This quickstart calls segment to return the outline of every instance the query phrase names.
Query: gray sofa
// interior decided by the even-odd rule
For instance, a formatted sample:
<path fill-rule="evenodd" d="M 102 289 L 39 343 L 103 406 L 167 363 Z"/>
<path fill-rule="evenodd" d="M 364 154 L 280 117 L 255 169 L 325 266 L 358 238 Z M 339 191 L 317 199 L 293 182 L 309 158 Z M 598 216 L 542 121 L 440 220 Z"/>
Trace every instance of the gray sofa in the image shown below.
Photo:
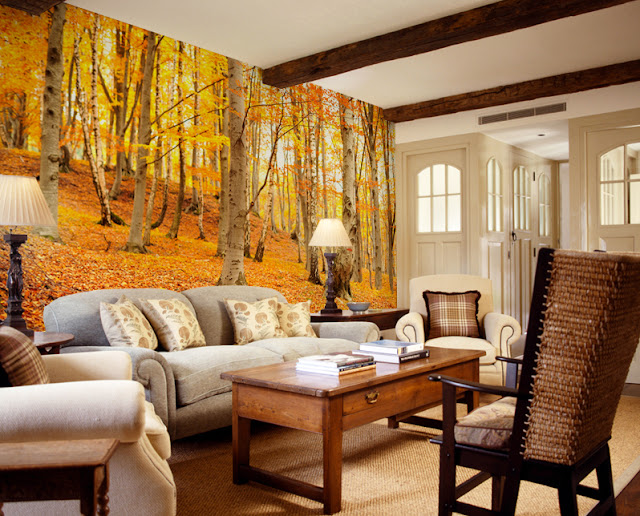
<path fill-rule="evenodd" d="M 120 349 L 130 354 L 133 364 L 133 378 L 144 386 L 147 397 L 166 426 L 172 440 L 231 425 L 231 383 L 220 378 L 221 372 L 294 360 L 301 356 L 357 349 L 359 343 L 378 339 L 379 331 L 376 324 L 365 322 L 325 323 L 311 323 L 319 338 L 297 337 L 266 339 L 242 346 L 234 345 L 233 327 L 224 305 L 224 298 L 243 300 L 249 302 L 276 296 L 281 303 L 287 301 L 277 290 L 261 287 L 237 286 L 214 286 L 196 288 L 180 292 L 161 289 L 116 289 L 91 291 L 65 296 L 55 300 L 44 308 L 44 322 L 47 331 L 72 333 L 76 338 L 62 349 L 62 353 L 111 349 Z M 100 315 L 100 302 L 115 303 L 123 293 L 133 301 L 140 299 L 179 299 L 192 309 L 198 320 L 206 340 L 206 346 L 171 352 L 129 347 L 111 347 L 103 330 Z"/>

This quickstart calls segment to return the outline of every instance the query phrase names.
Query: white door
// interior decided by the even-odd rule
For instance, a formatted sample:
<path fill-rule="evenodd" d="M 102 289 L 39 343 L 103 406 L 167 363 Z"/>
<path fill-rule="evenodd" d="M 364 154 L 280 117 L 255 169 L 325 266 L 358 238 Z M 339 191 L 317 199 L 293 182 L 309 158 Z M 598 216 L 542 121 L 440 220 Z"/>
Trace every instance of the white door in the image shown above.
<path fill-rule="evenodd" d="M 463 194 L 466 171 L 466 148 L 412 155 L 407 160 L 407 178 L 408 198 L 410 202 L 407 234 L 410 243 L 409 264 L 409 278 L 430 274 L 457 273 L 467 272 L 465 228 L 463 226 Z"/>
<path fill-rule="evenodd" d="M 491 280 L 493 291 L 494 310 L 503 313 L 510 313 L 509 299 L 510 295 L 509 266 L 510 244 L 505 217 L 509 212 L 503 208 L 509 204 L 509 198 L 505 196 L 504 192 L 509 191 L 508 182 L 508 174 L 504 174 L 503 167 L 498 159 L 493 157 L 488 160 L 486 167 L 486 225 L 485 240 L 487 244 L 485 251 L 486 273 Z"/>
<path fill-rule="evenodd" d="M 611 251 L 623 251 L 640 252 L 640 127 L 633 127 L 589 133 L 587 137 L 587 166 L 589 199 L 588 220 L 588 240 L 590 248 Z M 640 347 L 632 363 L 627 379 L 627 383 L 640 383 Z"/>

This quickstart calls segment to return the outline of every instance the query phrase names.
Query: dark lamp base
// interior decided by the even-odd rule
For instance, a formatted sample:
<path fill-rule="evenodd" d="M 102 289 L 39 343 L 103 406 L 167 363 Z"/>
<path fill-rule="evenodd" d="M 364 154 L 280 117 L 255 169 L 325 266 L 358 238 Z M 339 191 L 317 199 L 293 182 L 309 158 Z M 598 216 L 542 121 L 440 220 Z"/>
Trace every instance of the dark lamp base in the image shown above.
<path fill-rule="evenodd" d="M 322 314 L 341 314 L 342 312 L 342 310 L 338 308 L 324 308 L 320 310 L 321 315 Z"/>

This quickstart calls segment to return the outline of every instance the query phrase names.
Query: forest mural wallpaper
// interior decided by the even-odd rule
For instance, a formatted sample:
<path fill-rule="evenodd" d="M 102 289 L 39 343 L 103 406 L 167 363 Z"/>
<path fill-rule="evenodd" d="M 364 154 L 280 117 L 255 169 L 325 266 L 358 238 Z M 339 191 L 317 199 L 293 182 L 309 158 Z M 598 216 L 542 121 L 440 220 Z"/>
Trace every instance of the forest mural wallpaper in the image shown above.
<path fill-rule="evenodd" d="M 283 89 L 268 87 L 261 82 L 261 71 L 252 65 L 62 3 L 39 17 L 0 5 L 0 174 L 36 175 L 58 224 L 56 228 L 35 228 L 23 248 L 25 318 L 31 328 L 42 329 L 42 309 L 53 299 L 74 292 L 103 288 L 154 287 L 181 290 L 205 285 L 245 283 L 280 290 L 291 303 L 311 299 L 313 312 L 323 307 L 326 269 L 321 250 L 307 245 L 320 218 L 342 218 L 353 248 L 341 252 L 338 261 L 338 305 L 346 309 L 346 300 L 371 301 L 373 307 L 392 307 L 396 305 L 394 259 L 395 224 L 394 127 L 383 119 L 379 108 L 310 84 Z M 7 244 L 0 243 L 0 318 L 4 317 L 9 250 Z"/>

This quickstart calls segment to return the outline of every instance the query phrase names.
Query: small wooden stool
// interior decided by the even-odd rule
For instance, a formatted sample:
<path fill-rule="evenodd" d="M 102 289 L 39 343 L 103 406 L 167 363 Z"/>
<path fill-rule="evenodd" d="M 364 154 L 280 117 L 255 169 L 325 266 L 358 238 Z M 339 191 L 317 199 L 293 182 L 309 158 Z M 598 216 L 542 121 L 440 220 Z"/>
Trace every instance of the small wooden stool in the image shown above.
<path fill-rule="evenodd" d="M 119 443 L 116 439 L 97 439 L 91 440 L 27 442 L 21 443 L 0 443 L 0 516 L 3 516 L 2 506 L 4 502 L 13 502 L 80 499 L 81 514 L 87 516 L 107 516 L 109 512 L 108 505 L 108 491 L 109 485 L 108 462 Z"/>

